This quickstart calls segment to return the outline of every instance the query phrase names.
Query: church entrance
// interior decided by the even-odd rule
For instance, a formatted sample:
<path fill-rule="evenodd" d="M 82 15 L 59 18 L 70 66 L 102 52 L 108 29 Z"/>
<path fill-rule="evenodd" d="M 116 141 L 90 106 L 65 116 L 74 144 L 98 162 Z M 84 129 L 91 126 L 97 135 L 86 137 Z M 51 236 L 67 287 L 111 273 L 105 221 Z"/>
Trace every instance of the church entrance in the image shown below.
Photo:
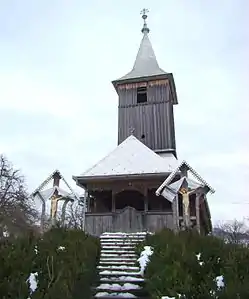
<path fill-rule="evenodd" d="M 117 232 L 121 231 L 122 232 L 127 232 L 129 233 L 143 231 L 144 226 L 143 223 L 144 200 L 144 196 L 139 191 L 133 190 L 124 190 L 116 195 L 115 199 L 116 211 L 114 222 L 114 230 Z"/>

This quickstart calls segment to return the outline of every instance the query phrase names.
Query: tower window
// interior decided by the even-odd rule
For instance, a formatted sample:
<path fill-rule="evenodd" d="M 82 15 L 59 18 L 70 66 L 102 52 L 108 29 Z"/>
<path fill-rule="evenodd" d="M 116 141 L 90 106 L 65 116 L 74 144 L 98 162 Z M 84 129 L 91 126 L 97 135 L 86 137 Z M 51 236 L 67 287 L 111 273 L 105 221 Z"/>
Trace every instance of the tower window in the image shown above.
<path fill-rule="evenodd" d="M 138 104 L 142 103 L 146 103 L 147 101 L 147 88 L 145 87 L 140 87 L 138 88 L 137 89 L 137 102 Z"/>

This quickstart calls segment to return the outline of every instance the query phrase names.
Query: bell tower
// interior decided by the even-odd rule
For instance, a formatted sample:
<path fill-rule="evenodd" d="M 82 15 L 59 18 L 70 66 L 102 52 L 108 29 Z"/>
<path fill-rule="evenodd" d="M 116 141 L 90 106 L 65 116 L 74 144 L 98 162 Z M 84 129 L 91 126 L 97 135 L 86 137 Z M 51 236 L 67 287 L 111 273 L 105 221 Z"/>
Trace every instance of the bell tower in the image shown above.
<path fill-rule="evenodd" d="M 148 10 L 143 9 L 141 13 L 143 18 L 142 39 L 133 68 L 128 74 L 112 82 L 119 96 L 118 117 L 118 145 L 132 134 L 150 148 L 159 154 L 172 153 L 176 156 L 176 150 L 175 133 L 173 105 L 178 104 L 174 80 L 172 73 L 167 73 L 159 67 L 152 45 L 149 39 L 149 29 L 146 22 Z"/>

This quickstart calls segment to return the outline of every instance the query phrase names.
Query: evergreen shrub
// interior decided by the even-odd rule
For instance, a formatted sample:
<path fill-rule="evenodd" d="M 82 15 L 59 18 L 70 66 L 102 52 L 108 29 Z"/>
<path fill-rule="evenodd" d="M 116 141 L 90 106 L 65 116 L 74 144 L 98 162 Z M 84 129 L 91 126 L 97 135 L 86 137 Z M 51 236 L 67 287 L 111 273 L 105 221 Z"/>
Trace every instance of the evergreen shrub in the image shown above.
<path fill-rule="evenodd" d="M 147 291 L 153 299 L 158 299 L 164 296 L 179 298 L 204 299 L 214 298 L 219 299 L 249 299 L 249 249 L 238 245 L 226 244 L 221 240 L 212 236 L 202 236 L 193 231 L 187 231 L 176 233 L 170 230 L 166 229 L 158 233 L 147 237 L 145 243 L 139 245 L 138 251 L 141 252 L 144 245 L 153 246 L 154 252 L 147 266 L 145 274 Z M 224 281 L 224 287 L 217 288 L 216 277 L 223 275 Z"/>
<path fill-rule="evenodd" d="M 31 233 L 25 237 L 13 239 L 7 239 L 0 242 L 0 297 L 3 299 L 11 298 L 16 299 L 25 299 L 29 298 L 34 299 L 86 299 L 91 298 L 91 285 L 95 278 L 96 272 L 96 265 L 98 260 L 100 249 L 99 240 L 86 234 L 80 230 L 73 230 L 61 228 L 55 228 L 38 237 Z M 36 290 L 30 295 L 30 286 L 27 280 L 31 273 L 37 273 L 38 286 Z"/>

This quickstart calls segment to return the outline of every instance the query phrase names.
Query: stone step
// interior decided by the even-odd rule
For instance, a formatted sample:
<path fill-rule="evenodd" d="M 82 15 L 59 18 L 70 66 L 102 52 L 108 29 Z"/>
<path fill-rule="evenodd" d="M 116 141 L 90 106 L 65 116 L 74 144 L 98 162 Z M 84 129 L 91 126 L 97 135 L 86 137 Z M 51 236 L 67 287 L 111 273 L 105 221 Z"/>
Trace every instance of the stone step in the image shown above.
<path fill-rule="evenodd" d="M 144 240 L 144 239 L 141 238 L 133 240 L 134 239 L 109 239 L 105 238 L 100 240 L 101 244 L 110 244 L 108 243 L 113 244 L 115 243 L 120 244 L 136 244 Z"/>
<path fill-rule="evenodd" d="M 99 272 L 99 275 L 104 276 L 102 275 L 109 276 L 120 276 L 118 275 L 122 276 L 124 275 L 135 276 L 141 276 L 140 271 L 128 271 L 120 269 L 121 270 L 111 270 L 107 269 L 109 270 L 104 270 Z"/>
<path fill-rule="evenodd" d="M 121 253 L 101 253 L 100 259 L 101 258 L 121 258 L 119 259 L 124 260 L 128 258 L 135 258 L 138 256 L 134 253 L 135 254 L 129 253 L 131 254 Z"/>
<path fill-rule="evenodd" d="M 100 298 L 105 299 L 110 298 L 114 299 L 127 298 L 132 298 L 147 299 L 145 290 L 144 289 L 144 279 L 141 275 L 137 262 L 138 257 L 136 253 L 135 248 L 140 242 L 144 241 L 147 234 L 146 232 L 140 233 L 122 233 L 119 232 L 115 233 L 105 233 L 100 236 L 101 250 L 100 260 L 97 267 L 98 271 L 98 285 L 93 290 L 93 294 L 94 298 Z"/>
<path fill-rule="evenodd" d="M 106 257 L 108 258 L 102 257 L 104 258 L 100 258 L 99 264 L 103 264 L 118 265 L 133 265 L 137 264 L 137 260 L 136 258 L 132 258 L 128 259 L 129 258 L 124 259 L 123 257 L 119 258 L 115 257 L 111 258 Z"/>
<path fill-rule="evenodd" d="M 128 240 L 126 241 L 133 240 L 144 240 L 146 236 L 144 235 L 101 235 L 100 238 L 100 240 Z"/>
<path fill-rule="evenodd" d="M 126 254 L 131 253 L 135 253 L 134 247 L 133 249 L 123 249 L 120 247 L 121 248 L 107 249 L 101 249 L 101 253 L 128 253 Z"/>
<path fill-rule="evenodd" d="M 140 268 L 136 266 L 120 265 L 104 265 L 106 266 L 100 265 L 101 266 L 96 267 L 102 271 L 103 270 L 110 270 L 110 271 L 115 270 L 119 270 L 132 271 L 130 272 L 135 271 L 139 271 L 140 269 Z"/>
<path fill-rule="evenodd" d="M 133 249 L 134 251 L 135 243 L 133 246 L 121 245 L 111 244 L 113 245 L 106 245 L 102 244 L 101 247 L 103 249 L 120 249 L 124 250 L 126 249 L 130 250 Z"/>
<path fill-rule="evenodd" d="M 135 289 L 131 287 L 127 284 L 126 283 L 127 287 L 124 285 L 123 289 L 117 287 L 117 289 L 108 287 L 109 286 L 116 285 L 114 284 L 106 284 L 106 288 L 104 284 L 101 285 L 103 286 L 101 289 L 101 286 L 94 290 L 93 292 L 95 297 L 99 297 L 104 296 L 108 298 L 112 297 L 112 298 L 116 296 L 116 297 L 121 298 L 144 298 L 147 294 L 142 287 L 137 286 L 139 287 L 136 289 Z M 130 286 L 135 286 L 134 284 L 130 284 Z M 116 284 L 117 286 L 120 284 Z"/>
<path fill-rule="evenodd" d="M 141 299 L 150 299 L 152 298 L 145 296 L 147 297 L 131 297 L 130 294 L 125 294 L 121 296 L 114 296 L 112 295 L 94 297 L 94 298 L 107 299 L 111 299 L 109 298 L 116 299 L 121 299 L 119 298 L 128 299 L 134 298 Z"/>
<path fill-rule="evenodd" d="M 104 253 L 104 255 L 103 253 L 101 257 L 100 255 L 100 260 L 109 260 L 124 261 L 122 260 L 129 261 L 133 261 L 138 259 L 136 258 L 138 258 L 136 254 L 131 254 L 133 255 L 129 254 L 128 255 L 116 254 Z"/>
<path fill-rule="evenodd" d="M 138 236 L 150 234 L 149 232 L 137 232 L 133 233 L 125 232 L 106 232 L 104 233 L 100 236 L 111 235 L 117 235 L 128 236 L 132 236 L 137 235 L 135 236 L 139 235 Z"/>
<path fill-rule="evenodd" d="M 108 265 L 108 264 L 111 265 L 126 265 L 131 266 L 136 264 L 137 260 L 137 259 L 130 260 L 126 260 L 126 261 L 122 259 L 118 260 L 107 259 L 105 260 L 106 259 L 101 259 L 99 262 L 99 264 Z"/>
<path fill-rule="evenodd" d="M 123 275 L 125 276 L 119 276 L 105 277 L 101 277 L 100 280 L 101 283 L 132 283 L 136 283 L 140 282 L 140 283 L 144 282 L 144 278 L 140 277 L 132 276 L 127 276 Z"/>
<path fill-rule="evenodd" d="M 113 292 L 132 291 L 130 290 L 135 291 L 142 290 L 143 288 L 144 287 L 140 284 L 142 283 L 133 284 L 135 283 L 102 283 L 101 285 L 93 289 L 99 291 L 99 290 L 104 291 Z"/>

